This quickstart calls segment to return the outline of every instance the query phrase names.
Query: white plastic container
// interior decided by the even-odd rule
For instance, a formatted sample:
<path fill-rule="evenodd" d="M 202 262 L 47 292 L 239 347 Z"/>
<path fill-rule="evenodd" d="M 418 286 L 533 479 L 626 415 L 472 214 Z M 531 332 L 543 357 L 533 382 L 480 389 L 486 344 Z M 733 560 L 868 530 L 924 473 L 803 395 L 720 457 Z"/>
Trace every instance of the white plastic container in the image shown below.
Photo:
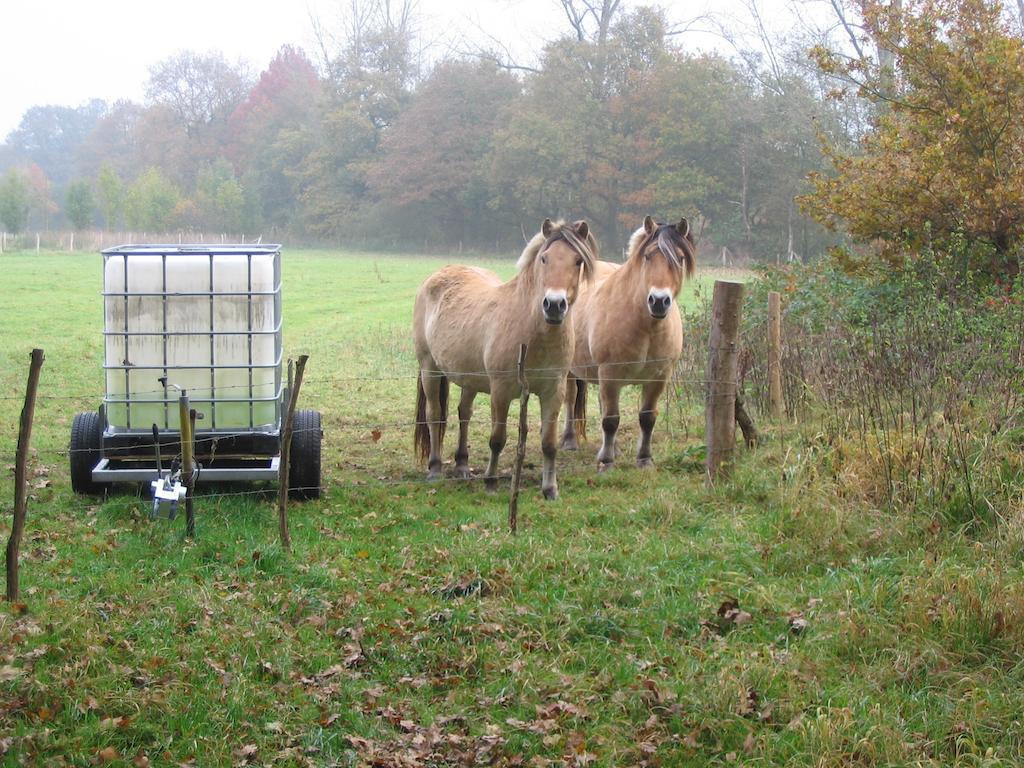
<path fill-rule="evenodd" d="M 108 429 L 148 431 L 154 423 L 162 429 L 179 429 L 176 387 L 187 390 L 194 407 L 205 415 L 196 427 L 203 430 L 232 431 L 275 428 L 280 418 L 281 312 L 279 250 L 263 247 L 227 246 L 128 246 L 104 251 L 106 414 Z"/>

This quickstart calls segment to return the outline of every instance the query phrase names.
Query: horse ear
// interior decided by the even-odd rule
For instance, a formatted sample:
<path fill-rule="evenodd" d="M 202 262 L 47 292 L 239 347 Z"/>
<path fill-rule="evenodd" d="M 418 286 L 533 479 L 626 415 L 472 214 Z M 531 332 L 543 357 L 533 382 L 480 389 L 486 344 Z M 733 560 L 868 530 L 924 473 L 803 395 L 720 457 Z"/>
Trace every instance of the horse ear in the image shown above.
<path fill-rule="evenodd" d="M 553 224 L 549 218 L 546 218 L 542 224 L 541 231 L 544 237 L 546 238 L 550 236 L 554 228 Z"/>
<path fill-rule="evenodd" d="M 573 228 L 578 237 L 582 240 L 586 240 L 589 234 L 589 227 L 585 220 L 574 221 Z"/>
<path fill-rule="evenodd" d="M 644 217 L 643 225 L 645 232 L 649 235 L 655 230 L 657 225 L 653 218 L 649 215 Z"/>
<path fill-rule="evenodd" d="M 676 226 L 676 228 L 680 235 L 687 239 L 690 235 L 690 226 L 688 221 L 684 216 Z"/>

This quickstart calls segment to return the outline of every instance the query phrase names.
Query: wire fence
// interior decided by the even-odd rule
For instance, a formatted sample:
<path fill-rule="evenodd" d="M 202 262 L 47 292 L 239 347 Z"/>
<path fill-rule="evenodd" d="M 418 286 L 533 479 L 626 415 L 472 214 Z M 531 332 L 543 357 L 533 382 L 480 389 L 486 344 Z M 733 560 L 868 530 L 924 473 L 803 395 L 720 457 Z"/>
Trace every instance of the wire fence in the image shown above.
<path fill-rule="evenodd" d="M 334 386 L 353 381 L 375 382 L 446 378 L 456 383 L 461 379 L 481 379 L 504 378 L 515 381 L 519 372 L 515 369 L 493 370 L 455 371 L 423 371 L 368 375 L 345 375 L 305 379 L 304 383 L 308 385 L 325 384 Z M 677 385 L 686 384 L 703 385 L 728 382 L 700 377 L 656 376 L 643 376 L 627 375 L 615 376 L 603 375 L 600 380 L 612 383 L 631 384 L 655 383 L 668 381 Z M 204 401 L 204 396 L 212 398 L 216 394 L 243 389 L 253 391 L 276 384 L 239 384 L 187 388 L 193 400 Z M 528 382 L 563 380 L 568 376 L 563 367 L 537 367 L 527 369 L 526 376 Z M 675 365 L 676 360 L 671 358 L 655 358 L 604 363 L 593 367 L 609 369 L 666 364 Z M 50 395 L 43 393 L 37 395 L 38 400 L 100 402 L 104 396 L 91 392 L 78 394 Z M 130 395 L 137 397 L 147 395 L 166 395 L 173 390 L 169 387 L 149 390 L 133 390 Z M 0 401 L 14 401 L 23 400 L 24 394 L 0 395 Z M 163 403 L 163 399 L 143 400 L 142 404 Z M 588 383 L 596 383 L 596 379 L 588 379 Z M 236 398 L 242 402 L 246 398 Z"/>
<path fill-rule="evenodd" d="M 321 387 L 335 390 L 356 382 L 413 382 L 444 377 L 455 383 L 504 377 L 516 381 L 510 388 L 510 417 L 493 423 L 483 412 L 474 420 L 477 431 L 502 427 L 513 430 L 518 429 L 519 389 L 516 369 L 462 371 L 397 371 L 316 377 L 303 380 L 304 392 Z M 601 365 L 601 381 L 624 385 L 667 384 L 662 404 L 664 415 L 659 423 L 671 440 L 675 434 L 673 419 L 667 418 L 680 387 L 706 387 L 724 382 L 682 374 L 675 358 L 638 359 Z M 387 488 L 424 486 L 424 470 L 412 459 L 404 469 L 393 460 L 377 468 L 357 462 L 364 454 L 360 454 L 346 466 L 339 464 L 329 474 L 344 476 L 342 483 L 333 483 L 327 477 L 320 487 L 291 487 L 292 492 L 306 493 L 325 490 L 336 485 L 349 488 Z M 444 423 L 450 430 L 463 426 L 459 418 L 451 413 L 447 420 L 428 421 L 423 419 L 365 418 L 344 417 L 324 426 L 323 431 L 341 449 L 347 436 L 354 432 L 375 434 L 374 443 L 380 440 L 380 431 L 407 430 L 411 433 L 416 427 Z M 194 497 L 198 503 L 215 503 L 221 500 L 249 498 L 274 502 L 278 491 L 271 485 L 223 492 L 214 484 L 197 486 Z M 462 471 L 454 470 L 430 482 L 428 487 L 466 487 L 487 479 L 506 487 L 512 485 L 510 464 L 494 478 L 487 478 L 482 472 L 466 476 Z M 244 399 L 226 397 L 244 390 L 251 397 L 263 385 L 246 383 L 208 387 L 191 387 L 187 389 L 194 403 L 201 406 L 205 398 Z M 566 371 L 562 366 L 528 368 L 526 376 L 531 393 L 536 393 L 538 382 L 566 380 Z M 103 401 L 103 395 L 90 392 L 55 394 L 40 392 L 36 399 L 43 402 L 95 404 Z M 35 460 L 44 464 L 66 461 L 76 453 L 97 453 L 95 448 L 72 449 L 34 449 Z M 218 431 L 215 436 L 197 431 L 198 440 L 212 446 L 214 457 L 218 441 L 254 434 L 254 429 L 234 431 Z M 131 393 L 132 397 L 155 397 L 151 400 L 140 399 L 139 403 L 154 404 L 178 401 L 171 389 L 161 388 Z M 631 375 L 631 369 L 666 366 L 667 376 Z M 135 483 L 135 494 L 142 504 L 150 504 L 148 484 Z M 160 442 L 162 457 L 181 448 L 181 441 L 172 439 Z M 97 499 L 83 498 L 70 506 L 84 510 L 96 507 Z M 124 484 L 113 497 L 131 498 L 130 484 Z M 23 394 L 0 395 L 0 401 L 21 401 Z M 292 434 L 297 435 L 321 429 L 295 429 Z M 459 399 L 452 397 L 449 404 L 453 411 Z M 140 445 L 134 452 L 136 457 L 146 449 Z M 484 449 L 480 456 L 489 458 L 490 450 Z M 593 415 L 600 419 L 599 408 L 593 408 Z M 169 436 L 178 434 L 176 430 L 164 430 Z M 620 371 L 630 371 L 619 376 L 608 375 Z M 0 455 L 5 460 L 6 448 Z"/>
<path fill-rule="evenodd" d="M 450 379 L 511 375 L 514 371 L 485 371 L 436 372 L 430 371 L 382 376 L 335 376 L 303 380 L 307 387 L 318 384 L 336 387 L 348 381 L 387 381 L 415 379 L 422 377 L 446 377 Z M 369 419 L 357 421 L 347 419 L 333 426 L 346 430 L 402 429 L 413 429 L 421 425 L 441 424 L 458 426 L 459 419 L 453 416 L 447 419 L 434 422 L 422 419 L 394 420 Z M 687 385 L 707 385 L 727 382 L 704 378 L 693 378 L 674 376 L 653 378 L 632 376 L 613 377 L 603 376 L 602 381 L 627 385 L 665 382 L 672 387 Z M 48 395 L 40 392 L 37 396 L 37 401 L 77 402 L 94 404 L 103 400 L 103 396 L 92 393 L 61 395 Z M 252 388 L 248 383 L 205 388 L 192 388 L 188 390 L 195 404 L 203 403 L 202 393 L 211 397 L 224 392 Z M 542 368 L 529 369 L 527 377 L 528 384 L 539 380 L 561 380 L 565 378 L 564 368 Z M 606 368 L 674 363 L 670 358 L 622 361 L 606 364 Z M 218 430 L 214 439 L 220 441 L 250 435 L 254 430 L 223 431 Z M 49 453 L 64 459 L 76 451 L 89 452 L 95 449 L 69 449 Z M 490 423 L 492 428 L 499 426 L 507 427 L 516 424 L 512 418 Z M 180 447 L 180 441 L 161 441 L 162 449 Z M 167 389 L 131 393 L 135 395 L 167 394 Z M 24 395 L 0 396 L 0 400 L 9 401 L 24 400 Z M 162 404 L 165 400 L 139 400 L 140 405 Z M 518 401 L 513 397 L 509 404 L 518 406 Z M 298 429 L 292 434 L 300 434 L 306 430 Z M 204 434 L 201 429 L 197 434 L 205 440 Z M 177 397 L 167 399 L 177 403 Z M 481 415 L 477 421 L 487 419 Z M 514 388 L 518 393 L 518 383 Z"/>

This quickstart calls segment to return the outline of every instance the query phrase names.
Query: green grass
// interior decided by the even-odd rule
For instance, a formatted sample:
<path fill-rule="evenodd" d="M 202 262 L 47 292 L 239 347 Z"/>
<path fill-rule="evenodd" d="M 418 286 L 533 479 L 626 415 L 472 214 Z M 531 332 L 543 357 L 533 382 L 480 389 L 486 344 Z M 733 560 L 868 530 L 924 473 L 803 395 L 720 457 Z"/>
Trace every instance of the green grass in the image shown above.
<path fill-rule="evenodd" d="M 732 481 L 706 491 L 700 467 L 700 387 L 688 386 L 669 399 L 655 433 L 656 472 L 640 472 L 628 460 L 636 437 L 635 406 L 622 421 L 623 466 L 601 476 L 593 471 L 594 444 L 558 458 L 562 499 L 546 504 L 538 494 L 540 455 L 533 424 L 518 538 L 506 531 L 507 494 L 486 495 L 481 482 L 425 484 L 410 451 L 415 366 L 408 330 L 415 286 L 445 260 L 311 251 L 284 253 L 287 354 L 311 355 L 302 400 L 324 414 L 324 499 L 291 506 L 292 555 L 278 548 L 273 493 L 222 497 L 218 488 L 197 499 L 198 538 L 185 543 L 182 521 L 148 521 L 145 500 L 128 488 L 104 500 L 79 499 L 70 492 L 65 451 L 73 413 L 97 407 L 102 385 L 100 256 L 6 253 L 0 260 L 6 280 L 0 314 L 0 463 L 12 465 L 29 349 L 39 345 L 47 351 L 34 432 L 33 494 L 22 552 L 23 605 L 0 608 L 0 759 L 11 765 L 242 765 L 642 765 L 1015 765 L 1024 751 L 1024 608 L 1022 520 L 1009 516 L 968 534 L 940 514 L 891 512 L 875 508 L 822 468 L 841 462 L 812 429 L 763 426 L 767 442 L 755 452 L 741 451 Z M 486 461 L 487 409 L 481 401 L 471 439 L 474 467 Z M 729 597 L 751 616 L 736 624 L 716 615 Z M 0 504 L 9 509 L 13 483 L 6 469 L 0 482 Z M 808 625 L 797 634 L 789 623 L 799 613 Z M 510 260 L 487 265 L 509 275 Z"/>

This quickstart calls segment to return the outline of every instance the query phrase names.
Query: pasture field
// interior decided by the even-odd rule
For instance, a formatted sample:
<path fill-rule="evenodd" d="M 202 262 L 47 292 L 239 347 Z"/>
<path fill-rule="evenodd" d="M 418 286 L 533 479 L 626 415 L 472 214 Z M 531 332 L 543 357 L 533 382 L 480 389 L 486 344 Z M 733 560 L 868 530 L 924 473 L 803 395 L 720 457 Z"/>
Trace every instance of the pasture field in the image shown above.
<path fill-rule="evenodd" d="M 32 497 L 22 554 L 22 605 L 0 604 L 0 762 L 6 765 L 389 766 L 1017 765 L 1024 755 L 1024 538 L 1020 521 L 978 533 L 923 513 L 893 515 L 850 493 L 858 471 L 811 424 L 761 426 L 766 441 L 755 451 L 740 450 L 732 481 L 706 491 L 702 471 L 703 409 L 699 372 L 682 371 L 654 432 L 655 471 L 637 471 L 630 460 L 637 436 L 635 396 L 624 397 L 621 465 L 600 476 L 593 469 L 598 416 L 591 412 L 589 445 L 558 457 L 560 500 L 544 503 L 539 494 L 540 455 L 534 402 L 517 538 L 506 530 L 507 486 L 492 497 L 479 481 L 426 483 L 410 452 L 416 372 L 409 331 L 415 286 L 447 259 L 286 250 L 284 254 L 286 353 L 311 355 L 301 404 L 324 413 L 324 497 L 291 506 L 292 554 L 278 548 L 273 490 L 201 488 L 195 542 L 183 541 L 183 519 L 149 521 L 146 499 L 127 487 L 103 500 L 74 497 L 70 490 L 65 452 L 73 414 L 97 407 L 101 394 L 101 260 L 97 254 L 3 254 L 5 286 L 0 302 L 0 535 L 9 533 L 16 432 L 30 348 L 46 349 L 33 441 Z M 487 398 L 477 400 L 470 464 L 486 464 Z M 681 296 L 693 306 L 714 275 L 708 271 Z M 513 261 L 474 261 L 511 275 Z M 515 448 L 511 440 L 501 463 L 507 477 Z"/>

